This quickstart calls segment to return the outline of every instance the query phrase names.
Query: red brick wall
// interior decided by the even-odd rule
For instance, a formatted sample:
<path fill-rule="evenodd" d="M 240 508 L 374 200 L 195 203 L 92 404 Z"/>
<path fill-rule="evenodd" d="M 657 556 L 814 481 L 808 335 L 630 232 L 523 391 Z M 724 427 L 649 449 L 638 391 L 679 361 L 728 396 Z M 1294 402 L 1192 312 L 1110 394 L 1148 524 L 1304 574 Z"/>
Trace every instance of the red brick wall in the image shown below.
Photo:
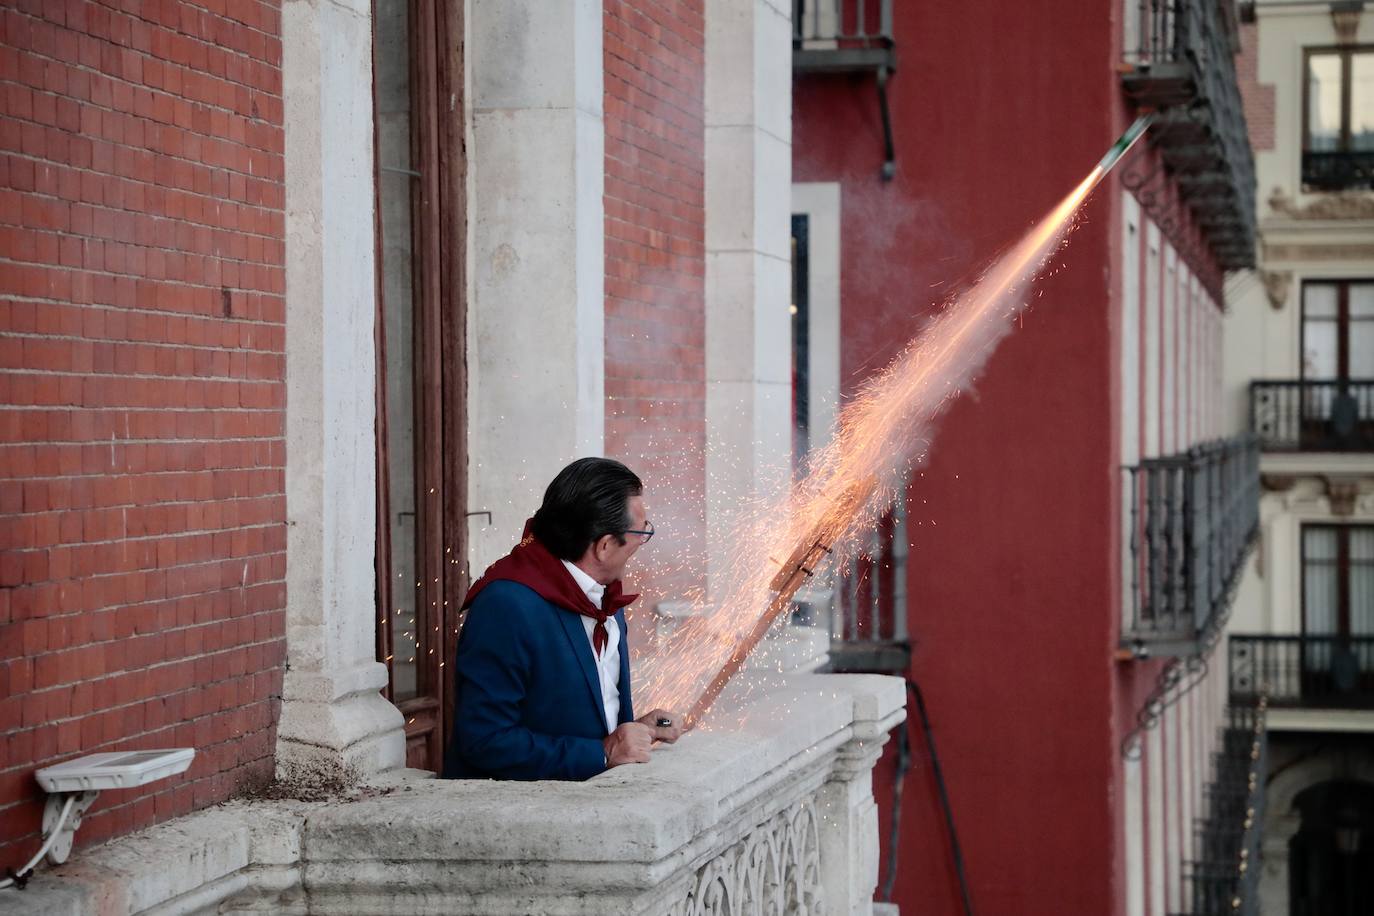
<path fill-rule="evenodd" d="M 1242 49 L 1236 59 L 1237 77 L 1249 134 L 1253 148 L 1257 151 L 1275 149 L 1275 135 L 1276 92 L 1274 84 L 1266 84 L 1258 82 L 1258 26 L 1254 24 L 1242 24 L 1239 28 Z"/>
<path fill-rule="evenodd" d="M 606 452 L 629 463 L 645 480 L 647 510 L 661 537 L 639 554 L 639 585 L 646 589 L 642 610 L 660 598 L 682 598 L 701 585 L 705 566 L 704 515 L 705 466 L 704 169 L 704 0 L 673 0 L 655 4 L 610 0 L 604 4 L 606 337 L 605 346 Z"/>
<path fill-rule="evenodd" d="M 79 844 L 95 842 L 220 801 L 248 782 L 270 778 L 284 654 L 284 245 L 280 11 L 277 3 L 252 0 L 132 3 L 20 0 L 0 11 L 0 735 L 0 865 L 18 867 L 36 850 L 42 795 L 32 771 L 83 752 L 181 746 L 197 748 L 190 771 L 144 789 L 103 793 L 77 835 Z"/>

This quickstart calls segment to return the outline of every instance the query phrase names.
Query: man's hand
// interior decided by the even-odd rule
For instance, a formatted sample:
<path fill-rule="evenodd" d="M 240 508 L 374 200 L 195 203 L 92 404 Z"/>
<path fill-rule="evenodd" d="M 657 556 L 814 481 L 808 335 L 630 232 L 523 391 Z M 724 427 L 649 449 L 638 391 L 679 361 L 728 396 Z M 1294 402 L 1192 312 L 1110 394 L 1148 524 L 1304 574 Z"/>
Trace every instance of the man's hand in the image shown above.
<path fill-rule="evenodd" d="M 680 715 L 664 709 L 657 708 L 640 717 L 635 721 L 649 727 L 652 731 L 654 740 L 672 744 L 682 735 L 684 730 L 682 724 L 684 718 Z M 664 726 L 663 722 L 669 723 Z"/>
<path fill-rule="evenodd" d="M 624 723 L 618 726 L 615 731 L 602 740 L 608 768 L 633 763 L 647 763 L 650 758 L 651 745 L 654 739 L 654 729 L 640 721 Z"/>

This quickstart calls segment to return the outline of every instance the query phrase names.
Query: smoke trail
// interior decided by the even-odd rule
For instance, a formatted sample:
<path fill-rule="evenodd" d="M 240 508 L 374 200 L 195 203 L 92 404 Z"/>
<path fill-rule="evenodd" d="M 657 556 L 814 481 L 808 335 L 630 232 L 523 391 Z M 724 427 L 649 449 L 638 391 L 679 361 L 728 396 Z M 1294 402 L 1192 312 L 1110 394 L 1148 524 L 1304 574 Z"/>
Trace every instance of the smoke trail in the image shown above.
<path fill-rule="evenodd" d="M 1079 207 L 1111 165 L 1106 159 L 1085 180 L 948 307 L 840 411 L 831 443 L 811 457 L 806 477 L 776 504 L 753 506 L 738 529 L 730 535 L 739 549 L 723 577 L 725 598 L 714 611 L 676 632 L 638 689 L 656 705 L 672 709 L 688 708 L 759 620 L 770 599 L 770 582 L 801 544 L 818 529 L 830 530 L 827 570 L 843 569 L 857 552 L 861 538 L 903 492 L 912 472 L 926 460 L 937 420 L 952 399 L 972 383 L 1024 307 L 1029 285 L 1069 236 Z M 836 526 L 837 500 L 858 493 L 861 504 L 843 508 L 844 520 Z"/>

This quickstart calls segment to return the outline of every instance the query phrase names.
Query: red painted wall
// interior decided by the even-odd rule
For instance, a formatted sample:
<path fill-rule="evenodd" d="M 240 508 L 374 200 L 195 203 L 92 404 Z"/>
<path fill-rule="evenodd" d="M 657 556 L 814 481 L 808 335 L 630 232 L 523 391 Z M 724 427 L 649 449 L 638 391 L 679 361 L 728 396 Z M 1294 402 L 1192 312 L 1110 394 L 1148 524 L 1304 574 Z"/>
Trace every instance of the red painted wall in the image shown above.
<path fill-rule="evenodd" d="M 27 0 L 0 11 L 0 597 L 0 862 L 18 868 L 36 849 L 42 802 L 33 769 L 85 752 L 176 746 L 198 748 L 190 771 L 141 790 L 102 793 L 78 834 L 85 845 L 221 801 L 246 782 L 270 778 L 284 651 L 284 248 L 280 12 L 276 2 L 142 4 L 137 16 L 95 2 Z"/>
<path fill-rule="evenodd" d="M 604 4 L 605 120 L 605 337 L 606 453 L 627 462 L 645 480 L 647 511 L 662 539 L 638 555 L 634 587 L 643 590 L 638 619 L 659 599 L 680 599 L 701 586 L 705 564 L 704 499 L 705 476 L 704 155 L 704 0 L 684 0 L 655 4 L 608 0 Z"/>
<path fill-rule="evenodd" d="M 909 494 L 909 620 L 914 646 L 911 674 L 924 690 L 977 913 L 1115 914 L 1125 912 L 1121 745 L 1158 674 L 1160 662 L 1116 662 L 1121 610 L 1121 337 L 1138 347 L 1141 328 L 1121 329 L 1122 259 L 1121 198 L 1124 174 L 1150 175 L 1158 162 L 1145 143 L 1094 192 L 1067 247 L 1036 286 L 1036 297 L 969 396 L 958 399 L 941 425 L 929 464 L 914 478 Z M 794 83 L 794 181 L 839 181 L 842 187 L 842 362 L 846 391 L 883 365 L 944 299 L 966 287 L 983 267 L 1076 186 L 1135 116 L 1120 93 L 1120 4 L 1101 2 L 1055 10 L 1005 0 L 982 4 L 894 4 L 899 68 L 889 85 L 898 167 L 894 182 L 881 182 L 882 134 L 873 78 L 799 76 Z M 963 913 L 948 835 L 933 776 L 932 755 L 911 707 L 913 769 L 904 790 L 894 899 L 904 910 L 937 916 Z M 1199 372 L 1219 366 L 1215 325 L 1200 320 L 1195 340 L 1189 324 L 1174 327 L 1179 385 L 1161 420 L 1182 431 L 1192 346 L 1204 347 Z M 1166 179 L 1154 195 L 1175 218 L 1174 245 L 1206 288 L 1219 298 L 1221 274 Z M 895 747 L 890 745 L 875 778 L 884 856 L 890 848 Z M 1218 385 L 1211 376 L 1195 392 L 1210 411 Z"/>
<path fill-rule="evenodd" d="M 1112 349 L 1116 186 L 1110 179 L 1090 201 L 1081 224 L 1014 334 L 1002 345 L 973 396 L 957 400 L 941 425 L 932 460 L 910 489 L 910 626 L 915 645 L 912 674 L 925 692 L 978 913 L 1107 914 L 1116 909 L 1118 876 L 1111 648 L 1115 641 L 1115 371 Z M 843 372 L 849 386 L 884 362 L 944 297 L 956 291 L 1079 183 L 1125 126 L 1114 69 L 1111 4 L 1088 4 L 1048 14 L 1030 4 L 895 4 L 900 69 L 889 84 L 898 163 L 896 180 L 882 184 L 879 108 L 871 78 L 799 77 L 794 88 L 794 181 L 841 181 Z M 962 912 L 927 746 L 913 725 L 914 769 L 905 788 L 895 899 L 905 911 L 940 916 Z M 877 781 L 885 848 L 890 817 L 891 748 Z"/>

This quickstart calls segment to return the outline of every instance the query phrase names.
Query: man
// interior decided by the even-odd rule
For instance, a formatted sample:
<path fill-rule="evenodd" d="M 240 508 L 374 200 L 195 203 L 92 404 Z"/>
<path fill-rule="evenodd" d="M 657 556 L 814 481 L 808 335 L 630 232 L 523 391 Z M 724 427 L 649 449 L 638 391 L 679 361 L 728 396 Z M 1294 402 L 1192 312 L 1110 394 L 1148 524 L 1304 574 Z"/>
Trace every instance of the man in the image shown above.
<path fill-rule="evenodd" d="M 624 608 L 638 596 L 623 594 L 620 581 L 628 561 L 654 532 L 645 515 L 641 479 L 618 461 L 586 457 L 569 465 L 551 482 L 519 545 L 475 582 L 464 601 L 467 616 L 457 646 L 454 729 L 444 776 L 514 779 L 585 779 L 617 765 L 648 762 L 653 741 L 673 743 L 682 733 L 680 716 L 660 708 L 634 719 Z"/>

